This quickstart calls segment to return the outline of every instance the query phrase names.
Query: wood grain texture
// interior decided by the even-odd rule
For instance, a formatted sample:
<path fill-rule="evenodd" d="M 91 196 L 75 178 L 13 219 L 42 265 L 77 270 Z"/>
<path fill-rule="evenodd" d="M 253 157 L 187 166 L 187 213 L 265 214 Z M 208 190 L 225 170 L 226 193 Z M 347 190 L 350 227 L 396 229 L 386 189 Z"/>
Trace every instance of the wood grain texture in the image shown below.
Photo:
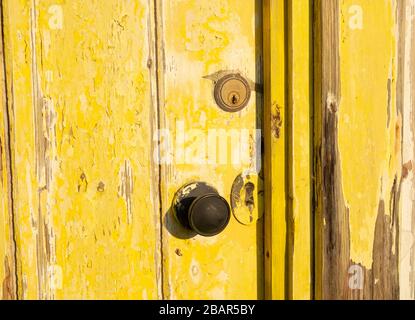
<path fill-rule="evenodd" d="M 0 79 L 0 101 L 1 105 L 0 114 L 0 278 L 1 284 L 0 299 L 4 300 L 17 299 L 16 253 L 14 220 L 13 203 L 12 166 L 11 155 L 10 137 L 13 133 L 10 129 L 10 122 L 8 106 L 9 101 L 8 97 L 6 76 L 5 67 L 5 60 L 3 30 L 3 15 L 1 5 L 0 8 Z"/>
<path fill-rule="evenodd" d="M 312 298 L 312 272 L 313 256 L 311 195 L 312 185 L 312 149 L 311 140 L 313 97 L 313 85 L 312 78 L 313 72 L 312 49 L 312 16 L 310 11 L 312 7 L 312 1 L 289 1 L 287 11 L 287 28 L 288 76 L 286 84 L 288 88 L 287 129 L 287 156 L 288 196 L 287 203 L 288 215 L 287 223 L 289 266 L 289 286 L 288 299 L 305 300 Z"/>
<path fill-rule="evenodd" d="M 287 240 L 287 223 L 286 219 L 287 207 L 287 191 L 286 132 L 287 97 L 286 92 L 286 70 L 287 66 L 286 45 L 286 10 L 285 1 L 277 0 L 264 1 L 263 29 L 264 39 L 264 151 L 265 192 L 264 194 L 265 220 L 265 298 L 282 300 L 288 297 L 289 275 L 287 264 L 288 245 Z"/>
<path fill-rule="evenodd" d="M 403 118 L 403 122 L 402 157 L 404 165 L 403 173 L 408 177 L 403 181 L 401 194 L 402 200 L 400 239 L 400 264 L 399 268 L 400 286 L 400 299 L 415 299 L 415 195 L 415 181 L 413 172 L 415 163 L 415 143 L 414 139 L 415 135 L 415 0 L 404 0 L 400 5 L 400 15 L 401 21 L 398 35 L 400 43 L 399 55 L 401 92 L 401 99 Z"/>

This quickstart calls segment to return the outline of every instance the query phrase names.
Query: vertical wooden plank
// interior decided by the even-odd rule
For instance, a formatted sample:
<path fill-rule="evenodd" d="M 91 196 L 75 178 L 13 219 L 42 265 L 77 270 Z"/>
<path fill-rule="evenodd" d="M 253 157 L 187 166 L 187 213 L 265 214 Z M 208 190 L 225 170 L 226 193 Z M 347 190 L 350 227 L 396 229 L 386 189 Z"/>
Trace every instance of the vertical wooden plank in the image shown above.
<path fill-rule="evenodd" d="M 288 219 L 287 223 L 289 243 L 289 291 L 288 295 L 290 299 L 310 299 L 312 284 L 312 257 L 311 196 L 311 149 L 312 107 L 313 103 L 312 96 L 312 49 L 311 45 L 312 25 L 311 17 L 312 1 L 289 1 L 287 10 L 288 56 L 288 73 L 287 77 L 288 94 L 288 109 L 287 113 L 288 125 L 288 184 Z"/>
<path fill-rule="evenodd" d="M 312 295 L 312 269 L 311 192 L 311 154 L 310 141 L 312 114 L 312 77 L 311 16 L 311 1 L 265 1 L 264 11 L 265 103 L 265 179 L 266 237 L 266 292 L 268 298 L 279 299 L 310 299 Z"/>
<path fill-rule="evenodd" d="M 252 173 L 260 164 L 256 130 L 261 128 L 262 41 L 262 16 L 261 1 L 254 0 L 241 2 L 236 0 L 222 0 L 204 1 L 186 0 L 182 1 L 158 1 L 159 67 L 159 84 L 161 144 L 160 152 L 161 166 L 161 185 L 163 224 L 163 262 L 164 296 L 170 299 L 224 299 L 245 298 L 254 299 L 263 297 L 263 251 L 262 180 L 259 174 Z M 238 221 L 238 213 L 233 212 L 230 223 L 222 233 L 212 238 L 190 235 L 175 221 L 170 207 L 175 193 L 185 184 L 195 181 L 203 181 L 215 187 L 230 202 L 241 175 L 248 177 L 255 188 L 251 205 L 245 200 L 241 209 L 251 211 L 253 219 L 245 224 Z M 249 105 L 240 112 L 229 113 L 222 110 L 217 106 L 213 97 L 214 84 L 221 76 L 237 71 L 252 83 L 252 93 Z M 241 159 L 233 158 L 239 149 Z"/>
<path fill-rule="evenodd" d="M 143 299 L 160 297 L 159 286 L 159 264 L 157 168 L 152 160 L 155 123 L 153 63 L 152 48 L 154 40 L 152 2 L 116 0 L 105 1 L 19 0 L 4 1 L 8 89 L 10 95 L 11 130 L 13 137 L 14 193 L 19 267 L 18 272 L 19 298 L 66 299 L 70 298 L 89 299 L 125 298 Z"/>
<path fill-rule="evenodd" d="M 367 0 L 340 1 L 336 0 L 316 0 L 315 5 L 316 24 L 315 29 L 315 80 L 316 86 L 315 95 L 316 217 L 316 293 L 318 298 L 329 299 L 399 299 L 399 239 L 402 183 L 408 176 L 402 160 L 402 69 L 399 65 L 400 42 L 397 35 L 402 17 L 402 1 L 389 1 L 375 2 Z"/>
<path fill-rule="evenodd" d="M 10 147 L 10 137 L 11 133 L 9 123 L 7 91 L 6 81 L 4 48 L 3 27 L 3 15 L 1 5 L 0 6 L 0 87 L 0 100 L 1 104 L 0 115 L 0 278 L 1 284 L 0 299 L 17 299 L 16 272 L 16 251 L 14 235 L 14 220 L 12 190 L 12 173 Z"/>
<path fill-rule="evenodd" d="M 400 231 L 400 267 L 399 271 L 400 283 L 400 299 L 415 299 L 415 207 L 414 203 L 415 199 L 415 179 L 413 171 L 415 162 L 415 143 L 414 139 L 415 129 L 415 0 L 404 0 L 401 9 L 401 19 L 399 30 L 399 38 L 401 43 L 399 55 L 399 59 L 401 67 L 402 88 L 401 88 L 403 115 L 403 143 L 402 154 L 404 166 L 404 174 L 407 174 L 407 178 L 402 182 L 402 221 Z"/>
<path fill-rule="evenodd" d="M 339 82 L 338 75 L 339 54 L 338 45 L 339 1 L 315 0 L 315 25 L 314 29 L 315 65 L 315 123 L 314 127 L 315 145 L 315 174 L 316 178 L 315 195 L 316 202 L 315 215 L 315 229 L 316 245 L 315 249 L 316 275 L 315 282 L 316 298 L 325 299 L 329 294 L 324 286 L 333 282 L 336 286 L 334 290 L 337 295 L 337 273 L 333 272 L 334 267 L 326 254 L 325 250 L 326 244 L 325 221 L 326 207 L 336 205 L 337 195 L 333 189 L 331 194 L 327 194 L 326 179 L 338 179 L 338 173 L 334 169 L 332 164 L 326 162 L 335 160 L 326 154 L 326 149 L 333 148 L 332 141 L 326 142 L 327 131 L 336 131 L 337 118 L 331 128 L 326 128 L 327 106 L 328 93 L 330 92 L 330 98 L 337 99 Z M 337 218 L 330 226 L 332 228 L 333 238 L 337 236 L 335 228 L 338 224 L 344 224 L 336 220 L 343 218 L 342 208 L 334 210 L 330 213 Z M 335 250 L 340 250 L 337 237 L 334 239 Z M 331 172 L 325 173 L 324 168 L 328 168 Z M 334 156 L 337 157 L 337 150 L 333 150 Z M 344 273 L 344 266 L 338 270 Z M 330 181 L 334 189 L 336 185 Z M 338 252 L 333 252 L 334 256 Z"/>
<path fill-rule="evenodd" d="M 286 123 L 286 42 L 285 24 L 286 14 L 285 1 L 279 0 L 265 0 L 263 14 L 264 50 L 264 147 L 264 172 L 265 186 L 264 190 L 265 224 L 265 295 L 267 299 L 286 299 L 287 274 L 286 261 L 286 174 L 286 135 L 285 131 Z"/>

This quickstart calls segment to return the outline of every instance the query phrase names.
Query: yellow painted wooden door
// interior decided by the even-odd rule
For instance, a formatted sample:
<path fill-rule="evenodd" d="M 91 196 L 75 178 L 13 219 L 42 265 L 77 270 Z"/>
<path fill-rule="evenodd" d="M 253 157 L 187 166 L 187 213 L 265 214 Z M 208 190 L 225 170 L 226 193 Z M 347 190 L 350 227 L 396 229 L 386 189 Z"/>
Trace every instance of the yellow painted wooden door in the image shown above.
<path fill-rule="evenodd" d="M 242 6 L 239 0 L 214 1 L 159 1 L 157 11 L 160 18 L 159 28 L 161 37 L 158 42 L 159 58 L 159 81 L 160 125 L 163 141 L 160 149 L 161 171 L 160 187 L 162 216 L 163 291 L 165 298 L 247 298 L 254 299 L 263 297 L 263 261 L 262 184 L 259 172 L 261 165 L 261 120 L 262 96 L 261 91 L 262 18 L 261 1 L 245 1 Z M 171 206 L 175 192 L 182 186 L 193 181 L 203 181 L 216 188 L 230 203 L 233 215 L 227 228 L 218 236 L 211 238 L 197 236 L 188 238 L 172 217 Z M 227 112 L 218 107 L 214 98 L 215 84 L 225 77 L 237 73 L 248 81 L 251 94 L 248 104 L 240 112 Z"/>
<path fill-rule="evenodd" d="M 150 156 L 153 150 L 155 87 L 153 71 L 150 64 L 154 38 L 151 32 L 152 9 L 147 1 L 66 1 L 46 0 L 38 1 L 3 1 L 6 84 L 7 104 L 10 125 L 11 157 L 13 175 L 8 183 L 11 188 L 13 212 L 10 220 L 14 228 L 13 250 L 6 254 L 6 268 L 11 274 L 3 287 L 6 295 L 29 299 L 38 298 L 160 298 L 160 263 L 157 182 L 156 167 Z M 13 258 L 17 267 L 10 267 Z"/>
<path fill-rule="evenodd" d="M 181 299 L 260 298 L 285 299 L 394 299 L 415 297 L 414 120 L 415 0 L 55 0 L 5 0 L 1 2 L 0 81 L 0 278 L 2 299 L 67 299 L 72 298 Z M 224 229 L 216 236 L 203 236 L 190 218 L 197 200 L 188 198 L 203 186 L 205 195 L 220 201 L 231 219 Z M 180 215 L 184 198 L 192 204 Z"/>
<path fill-rule="evenodd" d="M 263 184 L 261 176 L 262 80 L 262 1 L 210 1 L 155 1 L 7 0 L 2 2 L 3 57 L 2 155 L 2 224 L 4 244 L 1 248 L 3 289 L 3 298 L 42 299 L 94 298 L 171 299 L 264 298 Z M 230 204 L 231 221 L 224 231 L 215 237 L 192 236 L 177 222 L 171 208 L 174 195 L 182 186 L 197 181 L 209 184 Z M 225 111 L 218 106 L 214 93 L 215 85 L 230 76 L 240 77 L 245 85 L 246 106 L 238 112 Z"/>

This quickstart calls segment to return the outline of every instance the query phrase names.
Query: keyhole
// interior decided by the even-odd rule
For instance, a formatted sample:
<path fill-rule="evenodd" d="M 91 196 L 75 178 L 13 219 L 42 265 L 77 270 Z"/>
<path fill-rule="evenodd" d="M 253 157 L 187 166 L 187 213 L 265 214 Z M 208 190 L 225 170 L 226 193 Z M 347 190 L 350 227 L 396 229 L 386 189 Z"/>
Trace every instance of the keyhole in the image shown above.
<path fill-rule="evenodd" d="M 255 189 L 255 185 L 251 182 L 249 182 L 244 186 L 245 192 L 245 205 L 247 206 L 254 205 L 254 198 L 253 193 Z"/>
<path fill-rule="evenodd" d="M 255 205 L 254 194 L 255 186 L 252 182 L 248 182 L 244 187 L 245 191 L 245 205 L 249 210 L 250 214 L 249 219 L 250 221 L 248 222 L 252 223 L 253 221 L 253 212 Z"/>
<path fill-rule="evenodd" d="M 231 100 L 232 104 L 235 105 L 236 105 L 239 99 L 238 98 L 236 94 L 233 94 Z"/>
<path fill-rule="evenodd" d="M 234 105 L 234 106 L 238 104 L 239 100 L 239 95 L 237 93 L 233 92 L 232 92 L 230 96 L 230 99 L 229 99 L 232 105 Z"/>
<path fill-rule="evenodd" d="M 214 88 L 214 97 L 217 105 L 225 111 L 230 112 L 237 112 L 241 110 L 246 107 L 249 101 L 251 94 L 250 85 L 247 80 L 238 74 L 228 74 L 217 81 Z"/>

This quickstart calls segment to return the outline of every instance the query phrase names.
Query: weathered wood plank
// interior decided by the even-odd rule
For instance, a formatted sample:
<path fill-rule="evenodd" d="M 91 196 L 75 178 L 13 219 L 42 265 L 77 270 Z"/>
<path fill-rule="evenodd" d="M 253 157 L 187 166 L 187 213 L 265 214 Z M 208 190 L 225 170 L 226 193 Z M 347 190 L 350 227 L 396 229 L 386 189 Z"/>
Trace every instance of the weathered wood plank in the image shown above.
<path fill-rule="evenodd" d="M 279 0 L 265 0 L 264 5 L 263 31 L 264 35 L 264 122 L 264 177 L 265 181 L 264 196 L 265 220 L 265 295 L 267 299 L 285 299 L 288 295 L 287 291 L 289 275 L 286 264 L 287 245 L 286 200 L 286 115 L 287 102 L 286 91 L 286 67 L 287 63 L 286 50 L 286 10 L 285 1 Z"/>
<path fill-rule="evenodd" d="M 163 223 L 163 248 L 164 294 L 166 298 L 182 299 L 263 298 L 263 250 L 262 183 L 260 175 L 248 172 L 261 164 L 256 155 L 258 148 L 256 130 L 261 128 L 261 93 L 258 89 L 262 83 L 262 41 L 262 14 L 261 1 L 254 0 L 241 2 L 237 0 L 224 0 L 203 1 L 188 0 L 184 1 L 158 1 L 159 67 L 160 129 L 164 130 L 161 150 L 162 168 L 161 188 Z M 243 206 L 234 211 L 228 226 L 220 235 L 210 238 L 187 236 L 186 231 L 177 224 L 170 209 L 174 194 L 182 186 L 193 181 L 203 181 L 217 188 L 220 194 L 231 203 L 232 187 L 240 175 L 246 175 L 254 189 L 251 200 L 245 200 Z M 246 108 L 236 113 L 225 112 L 217 106 L 213 97 L 214 83 L 220 76 L 232 72 L 239 72 L 253 84 L 250 102 Z M 238 216 L 243 211 L 250 212 L 252 219 L 245 224 L 238 222 Z M 235 151 L 240 155 L 239 160 L 235 155 Z M 243 199 L 248 199 L 241 192 Z"/>
<path fill-rule="evenodd" d="M 160 297 L 159 283 L 158 208 L 157 165 L 152 161 L 153 147 L 153 132 L 156 126 L 155 117 L 153 52 L 154 32 L 153 11 L 149 1 L 112 0 L 108 1 L 8 0 L 4 2 L 8 87 L 12 98 L 9 104 L 13 137 L 13 179 L 19 267 L 18 272 L 19 297 L 28 299 L 77 298 L 126 298 L 143 299 Z"/>
<path fill-rule="evenodd" d="M 287 132 L 288 138 L 287 145 L 288 161 L 287 165 L 288 187 L 289 191 L 287 203 L 288 213 L 287 225 L 289 261 L 289 287 L 288 298 L 293 299 L 310 299 L 312 295 L 312 233 L 311 195 L 312 185 L 311 177 L 312 165 L 312 154 L 311 137 L 313 96 L 312 69 L 312 28 L 311 1 L 289 1 L 287 11 L 287 22 L 288 41 L 287 45 L 288 59 L 288 77 L 286 85 L 288 89 L 288 107 L 287 117 L 288 127 Z"/>
<path fill-rule="evenodd" d="M 0 87 L 0 101 L 1 105 L 0 114 L 0 278 L 1 284 L 0 299 L 17 299 L 16 258 L 16 250 L 14 234 L 13 190 L 12 179 L 12 169 L 10 136 L 14 133 L 10 130 L 8 104 L 8 95 L 6 81 L 4 48 L 3 29 L 3 12 L 0 4 Z"/>
<path fill-rule="evenodd" d="M 408 177 L 408 167 L 402 162 L 402 130 L 403 116 L 401 88 L 403 84 L 400 64 L 401 42 L 397 36 L 402 18 L 403 1 L 391 1 L 375 2 L 366 0 L 354 1 L 316 0 L 315 5 L 316 24 L 315 29 L 315 97 L 316 213 L 316 292 L 319 299 L 399 299 L 399 243 L 402 182 Z"/>
<path fill-rule="evenodd" d="M 400 234 L 400 267 L 399 271 L 400 281 L 400 299 L 415 299 L 415 202 L 415 179 L 414 175 L 415 155 L 415 46 L 415 0 L 406 0 L 401 3 L 399 35 L 400 42 L 399 61 L 401 68 L 400 72 L 401 76 L 401 98 L 403 118 L 403 141 L 402 155 L 404 166 L 404 173 L 407 177 L 402 184 L 402 216 Z"/>

